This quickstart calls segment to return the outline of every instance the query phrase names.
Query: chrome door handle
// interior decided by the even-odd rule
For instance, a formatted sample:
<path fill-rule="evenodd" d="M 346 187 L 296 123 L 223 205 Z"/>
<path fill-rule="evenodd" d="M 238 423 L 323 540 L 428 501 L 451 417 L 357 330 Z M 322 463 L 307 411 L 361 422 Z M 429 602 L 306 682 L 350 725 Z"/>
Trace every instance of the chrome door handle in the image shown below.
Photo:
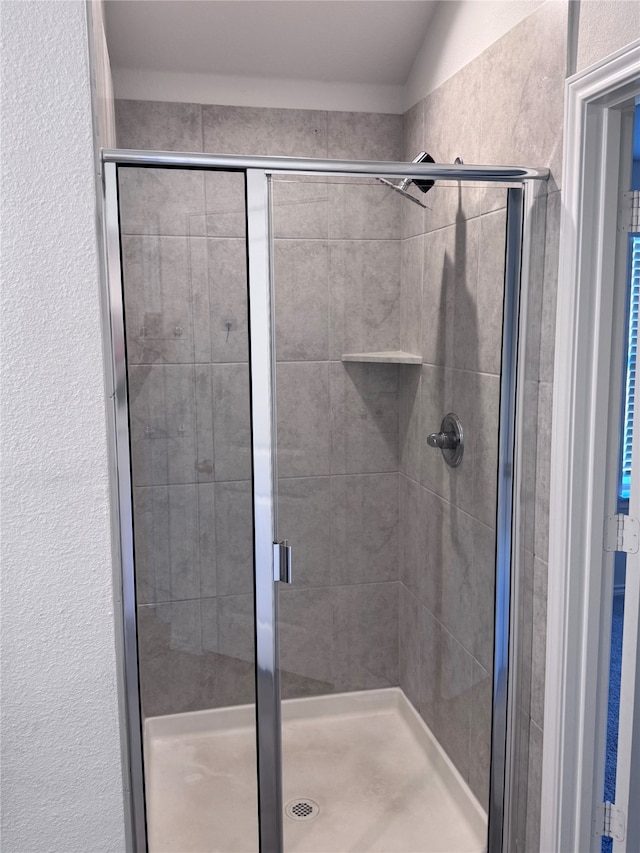
<path fill-rule="evenodd" d="M 274 581 L 292 584 L 291 546 L 288 541 L 285 539 L 273 544 L 273 555 Z"/>

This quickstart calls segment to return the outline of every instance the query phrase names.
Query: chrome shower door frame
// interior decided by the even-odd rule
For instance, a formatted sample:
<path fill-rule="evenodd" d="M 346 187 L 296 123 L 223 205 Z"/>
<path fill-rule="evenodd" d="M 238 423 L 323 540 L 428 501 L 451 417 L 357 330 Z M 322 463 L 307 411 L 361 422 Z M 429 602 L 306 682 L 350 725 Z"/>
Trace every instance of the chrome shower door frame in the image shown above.
<path fill-rule="evenodd" d="M 253 481 L 256 668 L 256 706 L 260 853 L 281 853 L 283 846 L 282 772 L 278 646 L 277 582 L 274 578 L 273 545 L 275 538 L 275 370 L 273 299 L 271 275 L 272 247 L 269 180 L 272 175 L 321 175 L 328 177 L 408 178 L 517 184 L 507 195 L 507 233 L 498 462 L 498 509 L 496 533 L 496 592 L 490 799 L 489 806 L 489 853 L 505 851 L 509 830 L 516 710 L 512 687 L 516 680 L 518 627 L 515 600 L 520 578 L 518 496 L 520 492 L 525 328 L 528 266 L 523 273 L 523 249 L 530 245 L 532 199 L 549 171 L 517 167 L 428 165 L 366 161 L 338 161 L 117 150 L 103 152 L 103 164 L 109 318 L 105 318 L 112 344 L 107 382 L 116 403 L 113 430 L 115 439 L 118 499 L 116 511 L 122 570 L 122 601 L 125 644 L 123 665 L 126 681 L 128 778 L 134 827 L 133 850 L 146 850 L 146 828 L 140 706 L 139 702 L 129 432 L 118 204 L 117 169 L 126 166 L 244 172 L 246 179 L 246 210 L 249 306 L 249 331 Z"/>

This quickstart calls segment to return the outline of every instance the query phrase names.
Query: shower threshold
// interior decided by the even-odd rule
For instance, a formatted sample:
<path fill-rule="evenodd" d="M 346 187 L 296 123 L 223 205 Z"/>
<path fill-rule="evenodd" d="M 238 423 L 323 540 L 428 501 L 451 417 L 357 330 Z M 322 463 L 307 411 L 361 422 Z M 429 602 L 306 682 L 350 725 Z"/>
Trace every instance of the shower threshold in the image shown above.
<path fill-rule="evenodd" d="M 282 708 L 284 830 L 286 853 L 478 853 L 486 848 L 486 814 L 432 734 L 398 687 L 283 701 Z M 150 718 L 144 724 L 149 853 L 255 853 L 257 848 L 256 762 L 254 705 L 249 705 Z"/>

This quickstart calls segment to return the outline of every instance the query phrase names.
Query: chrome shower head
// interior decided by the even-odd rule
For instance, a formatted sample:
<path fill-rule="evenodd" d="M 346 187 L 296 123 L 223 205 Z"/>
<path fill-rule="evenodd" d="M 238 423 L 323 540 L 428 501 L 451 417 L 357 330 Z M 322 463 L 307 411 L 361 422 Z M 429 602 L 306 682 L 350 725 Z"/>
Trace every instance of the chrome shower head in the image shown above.
<path fill-rule="evenodd" d="M 377 178 L 377 180 L 399 193 L 412 202 L 425 209 L 431 209 L 409 193 L 402 187 L 411 181 L 404 180 L 399 186 L 384 178 Z"/>
<path fill-rule="evenodd" d="M 419 179 L 405 178 L 398 184 L 394 184 L 385 179 L 379 178 L 378 180 L 395 190 L 416 204 L 424 208 L 429 209 L 429 208 L 413 196 L 408 193 L 408 188 L 412 183 L 425 194 L 434 184 L 434 180 L 428 179 L 423 180 Z M 422 162 L 435 163 L 434 159 L 426 152 L 421 152 L 413 159 L 412 163 L 422 163 Z"/>

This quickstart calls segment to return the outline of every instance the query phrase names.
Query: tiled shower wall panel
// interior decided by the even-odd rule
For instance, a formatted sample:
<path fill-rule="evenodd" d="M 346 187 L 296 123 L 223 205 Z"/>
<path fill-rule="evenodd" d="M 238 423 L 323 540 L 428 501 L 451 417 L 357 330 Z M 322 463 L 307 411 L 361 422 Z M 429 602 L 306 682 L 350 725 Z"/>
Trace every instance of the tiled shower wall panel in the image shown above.
<path fill-rule="evenodd" d="M 469 187 L 440 199 L 446 189 L 439 186 L 426 197 L 433 211 L 404 210 L 402 315 L 410 320 L 422 302 L 422 326 L 411 322 L 405 327 L 414 342 L 422 334 L 423 367 L 404 379 L 401 396 L 401 672 L 401 683 L 455 761 L 483 802 L 487 799 L 491 655 L 488 625 L 494 538 L 500 320 L 504 239 L 505 194 Z M 520 610 L 524 640 L 521 651 L 520 718 L 524 736 L 520 746 L 518 792 L 521 807 L 514 850 L 538 850 L 544 680 L 550 423 L 561 176 L 563 97 L 566 53 L 567 3 L 546 3 L 404 115 L 404 160 L 425 149 L 439 162 L 452 162 L 458 155 L 467 163 L 549 166 L 552 174 L 538 219 L 538 239 L 547 245 L 537 245 L 526 357 L 528 440 L 526 446 L 523 532 L 525 580 Z M 463 423 L 468 422 L 468 454 L 458 472 L 437 470 L 431 449 L 416 445 L 415 436 L 437 428 L 441 414 L 459 405 Z M 434 648 L 433 659 L 413 659 L 411 649 Z M 436 567 L 420 573 L 415 569 L 420 552 Z M 434 558 L 446 539 L 452 565 Z M 456 579 L 455 595 L 461 621 L 452 608 L 452 577 Z M 433 638 L 432 647 L 414 640 L 415 635 Z"/>
<path fill-rule="evenodd" d="M 436 187 L 429 193 L 423 233 L 404 239 L 403 295 L 409 303 L 422 303 L 422 327 L 416 330 L 424 363 L 405 372 L 401 395 L 401 602 L 400 635 L 401 685 L 486 808 L 488 796 L 491 714 L 495 552 L 496 480 L 500 375 L 501 321 L 506 217 L 504 207 L 506 191 L 484 192 L 491 212 L 479 216 L 480 189 Z M 440 452 L 427 445 L 426 434 L 439 431 L 442 417 L 453 410 L 462 420 L 465 438 L 464 458 L 458 468 L 447 467 Z"/>
<path fill-rule="evenodd" d="M 253 701 L 252 544 L 243 185 L 239 175 L 136 170 L 125 172 L 121 194 L 131 393 L 136 555 L 143 710 L 146 716 Z M 400 199 L 380 186 L 299 181 L 274 187 L 281 533 L 292 541 L 295 557 L 295 587 L 280 590 L 283 695 L 289 696 L 387 686 L 398 684 L 399 367 L 379 365 L 343 365 L 339 356 L 348 349 L 397 349 L 400 331 Z M 259 109 L 122 101 L 116 103 L 120 147 L 252 154 L 399 159 L 401 116 Z"/>

